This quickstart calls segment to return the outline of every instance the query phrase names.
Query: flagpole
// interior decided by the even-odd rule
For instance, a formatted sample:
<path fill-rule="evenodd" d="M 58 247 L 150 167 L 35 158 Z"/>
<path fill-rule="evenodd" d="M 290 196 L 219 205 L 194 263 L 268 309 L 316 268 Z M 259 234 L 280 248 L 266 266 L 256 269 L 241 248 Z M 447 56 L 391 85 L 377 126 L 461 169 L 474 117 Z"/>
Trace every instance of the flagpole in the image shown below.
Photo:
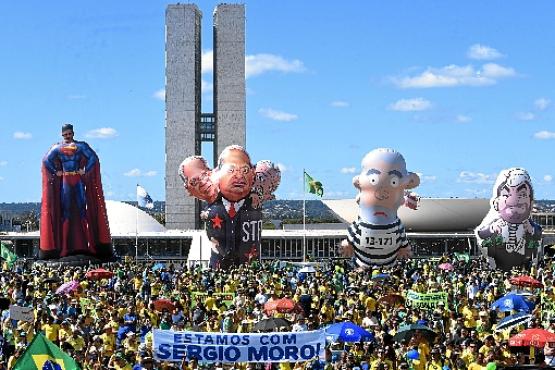
<path fill-rule="evenodd" d="M 302 244 L 303 250 L 303 262 L 307 261 L 306 260 L 306 173 L 304 167 L 303 170 L 303 246 Z"/>
<path fill-rule="evenodd" d="M 136 229 L 135 252 L 135 256 L 136 264 L 138 261 L 138 227 L 139 209 L 139 203 L 138 196 L 136 195 L 137 204 L 136 209 Z M 136 193 L 137 194 L 139 194 L 137 192 L 139 184 L 137 184 Z"/>

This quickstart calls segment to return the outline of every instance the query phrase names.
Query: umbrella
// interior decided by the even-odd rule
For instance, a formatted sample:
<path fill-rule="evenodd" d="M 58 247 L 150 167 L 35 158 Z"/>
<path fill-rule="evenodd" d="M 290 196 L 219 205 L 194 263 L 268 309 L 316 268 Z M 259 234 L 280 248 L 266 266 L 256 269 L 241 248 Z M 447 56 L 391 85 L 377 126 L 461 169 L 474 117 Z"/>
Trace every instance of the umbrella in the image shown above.
<path fill-rule="evenodd" d="M 113 272 L 106 270 L 102 268 L 97 268 L 99 269 L 95 269 L 88 271 L 85 275 L 87 279 L 94 280 L 98 280 L 112 277 L 113 276 Z"/>
<path fill-rule="evenodd" d="M 50 283 L 60 283 L 61 281 L 61 279 L 57 277 L 50 277 L 45 279 L 44 278 L 43 283 L 49 284 Z"/>
<path fill-rule="evenodd" d="M 390 276 L 389 274 L 381 273 L 377 274 L 373 274 L 371 278 L 374 280 L 385 280 L 389 278 Z"/>
<path fill-rule="evenodd" d="M 409 325 L 405 325 L 400 327 L 398 332 L 394 335 L 393 340 L 397 342 L 404 340 L 410 341 L 410 340 L 415 334 L 419 333 L 423 335 L 425 339 L 429 342 L 433 342 L 434 338 L 436 337 L 437 333 L 433 331 L 430 327 L 424 325 L 416 324 L 411 324 Z"/>
<path fill-rule="evenodd" d="M 298 271 L 301 273 L 315 273 L 316 271 L 316 269 L 312 266 L 305 266 Z"/>
<path fill-rule="evenodd" d="M 535 279 L 530 276 L 524 275 L 520 276 L 514 277 L 509 280 L 511 284 L 518 286 L 526 287 L 539 288 L 543 287 L 543 284 L 539 281 Z"/>
<path fill-rule="evenodd" d="M 304 312 L 302 308 L 296 302 L 289 298 L 283 298 L 281 299 L 275 300 L 267 302 L 264 306 L 264 310 L 268 313 L 278 312 L 283 313 L 288 313 L 295 312 L 302 313 Z"/>
<path fill-rule="evenodd" d="M 379 298 L 378 301 L 379 304 L 382 304 L 386 302 L 390 305 L 394 306 L 398 304 L 403 305 L 405 301 L 404 297 L 399 294 L 388 294 Z"/>
<path fill-rule="evenodd" d="M 284 327 L 289 328 L 291 324 L 288 320 L 281 318 L 268 318 L 258 321 L 254 326 L 254 330 L 257 331 L 273 331 L 280 328 Z"/>
<path fill-rule="evenodd" d="M 495 331 L 498 332 L 510 329 L 516 326 L 527 323 L 533 318 L 532 314 L 525 312 L 519 312 L 519 313 L 506 317 L 501 320 L 497 323 Z"/>
<path fill-rule="evenodd" d="M 521 296 L 517 294 L 512 293 L 504 296 L 499 299 L 492 304 L 491 309 L 493 310 L 497 309 L 501 311 L 510 311 L 512 310 L 529 312 L 533 310 L 535 305 L 533 303 L 526 300 Z"/>
<path fill-rule="evenodd" d="M 162 311 L 165 309 L 171 312 L 174 310 L 175 306 L 172 301 L 168 300 L 170 299 L 165 299 L 161 298 L 163 299 L 159 299 L 153 302 L 154 308 L 158 311 Z"/>
<path fill-rule="evenodd" d="M 74 280 L 73 281 L 67 282 L 63 284 L 56 290 L 56 294 L 65 294 L 70 293 L 76 290 L 79 286 L 79 282 Z"/>
<path fill-rule="evenodd" d="M 371 341 L 374 339 L 374 335 L 361 327 L 351 322 L 345 322 L 341 323 L 336 323 L 329 326 L 324 330 L 327 335 L 333 336 L 335 341 L 348 342 L 358 342 L 366 340 Z"/>
<path fill-rule="evenodd" d="M 555 334 L 546 330 L 542 329 L 535 328 L 525 330 L 517 334 L 509 339 L 509 345 L 516 347 L 528 346 L 539 347 L 544 347 L 546 343 L 555 343 Z"/>
<path fill-rule="evenodd" d="M 153 271 L 156 271 L 164 268 L 166 266 L 162 263 L 156 263 L 152 268 Z"/>
<path fill-rule="evenodd" d="M 450 271 L 454 270 L 454 266 L 450 263 L 443 263 L 438 266 L 440 270 Z"/>

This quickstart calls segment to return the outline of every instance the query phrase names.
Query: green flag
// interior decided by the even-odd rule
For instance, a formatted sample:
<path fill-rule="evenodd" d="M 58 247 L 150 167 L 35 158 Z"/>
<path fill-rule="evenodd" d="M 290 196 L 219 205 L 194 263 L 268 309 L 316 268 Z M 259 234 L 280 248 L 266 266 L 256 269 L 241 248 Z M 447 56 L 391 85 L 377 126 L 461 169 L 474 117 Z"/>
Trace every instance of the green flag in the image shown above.
<path fill-rule="evenodd" d="M 308 173 L 304 172 L 304 180 L 307 193 L 311 193 L 321 197 L 323 196 L 324 190 L 321 182 L 314 180 Z"/>
<path fill-rule="evenodd" d="M 8 245 L 4 243 L 1 243 L 0 253 L 0 257 L 5 260 L 7 261 L 9 267 L 11 268 L 13 264 L 17 259 L 17 258 L 16 254 L 12 252 L 12 251 Z"/>
<path fill-rule="evenodd" d="M 456 259 L 460 261 L 465 261 L 463 262 L 468 263 L 470 259 L 470 256 L 466 253 L 461 253 L 455 252 L 454 255 Z"/>
<path fill-rule="evenodd" d="M 40 332 L 36 334 L 36 335 L 21 357 L 17 361 L 12 370 L 44 370 L 42 369 L 80 370 L 80 368 L 75 360 L 65 353 L 57 346 L 49 340 Z"/>

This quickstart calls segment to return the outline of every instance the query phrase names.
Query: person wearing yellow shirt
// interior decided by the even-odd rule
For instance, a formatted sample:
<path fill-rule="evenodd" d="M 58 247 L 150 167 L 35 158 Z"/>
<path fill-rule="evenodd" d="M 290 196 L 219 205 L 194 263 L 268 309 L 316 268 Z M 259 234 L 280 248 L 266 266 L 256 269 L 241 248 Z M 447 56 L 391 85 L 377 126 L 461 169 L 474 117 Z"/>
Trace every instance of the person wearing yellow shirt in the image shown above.
<path fill-rule="evenodd" d="M 335 310 L 332 305 L 331 300 L 327 300 L 323 305 L 321 309 L 320 310 L 321 322 L 324 323 L 331 323 L 335 316 Z"/>
<path fill-rule="evenodd" d="M 85 343 L 84 339 L 80 334 L 78 331 L 73 331 L 71 335 L 66 341 L 68 343 L 73 347 L 75 351 L 82 351 L 85 347 Z"/>
<path fill-rule="evenodd" d="M 431 353 L 431 358 L 427 363 L 425 369 L 426 370 L 442 370 L 444 365 L 444 362 L 441 356 L 440 352 L 438 348 L 433 348 L 430 353 Z"/>
<path fill-rule="evenodd" d="M 58 339 L 60 344 L 67 341 L 71 335 L 72 334 L 72 330 L 68 320 L 63 320 L 60 329 L 58 332 Z"/>
<path fill-rule="evenodd" d="M 206 299 L 204 303 L 205 306 L 207 310 L 213 310 L 215 307 L 216 300 L 214 296 L 212 291 L 208 291 Z"/>
<path fill-rule="evenodd" d="M 377 300 L 374 297 L 370 296 L 369 296 L 365 298 L 364 304 L 367 310 L 371 310 L 369 311 L 374 312 L 376 311 Z"/>
<path fill-rule="evenodd" d="M 113 356 L 110 359 L 108 364 L 108 368 L 116 370 L 132 370 L 132 365 L 127 362 L 124 357 L 122 353 L 118 353 Z"/>
<path fill-rule="evenodd" d="M 476 360 L 468 364 L 467 370 L 483 370 L 486 366 L 485 356 L 482 354 L 478 353 Z"/>
<path fill-rule="evenodd" d="M 472 363 L 476 361 L 478 357 L 478 349 L 475 343 L 471 342 L 468 346 L 468 347 L 464 349 L 461 355 L 461 357 L 468 367 L 471 363 Z"/>
<path fill-rule="evenodd" d="M 47 321 L 46 323 L 42 325 L 41 330 L 44 331 L 46 337 L 51 341 L 57 344 L 59 343 L 58 338 L 60 327 L 60 325 L 55 323 L 52 317 L 48 315 Z"/>
<path fill-rule="evenodd" d="M 115 336 L 112 331 L 112 326 L 108 324 L 103 328 L 104 333 L 100 335 L 100 339 L 101 339 L 103 344 L 102 349 L 103 355 L 108 356 L 112 355 L 113 354 L 115 350 L 116 340 Z"/>
<path fill-rule="evenodd" d="M 476 326 L 475 313 L 476 309 L 472 308 L 472 301 L 470 300 L 469 299 L 468 303 L 463 305 L 461 311 L 462 316 L 463 314 L 464 320 L 464 326 L 468 328 L 475 328 Z"/>
<path fill-rule="evenodd" d="M 376 351 L 376 357 L 370 364 L 370 370 L 378 370 L 381 364 L 386 364 L 388 369 L 391 370 L 393 369 L 393 362 L 385 357 L 385 352 L 383 348 L 379 347 Z"/>

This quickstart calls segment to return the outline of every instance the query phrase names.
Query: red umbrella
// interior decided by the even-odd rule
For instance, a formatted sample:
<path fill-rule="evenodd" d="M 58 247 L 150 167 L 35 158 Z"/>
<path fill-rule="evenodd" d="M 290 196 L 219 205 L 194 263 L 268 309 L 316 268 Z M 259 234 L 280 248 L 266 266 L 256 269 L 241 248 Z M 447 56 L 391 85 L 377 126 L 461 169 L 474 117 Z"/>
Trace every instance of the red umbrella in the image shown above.
<path fill-rule="evenodd" d="M 510 283 L 517 286 L 531 287 L 535 288 L 539 288 L 543 287 L 543 284 L 539 281 L 535 279 L 530 276 L 524 275 L 520 276 L 514 277 L 510 279 Z"/>
<path fill-rule="evenodd" d="M 271 313 L 275 312 L 286 313 L 297 312 L 299 313 L 304 312 L 302 308 L 296 302 L 289 298 L 284 298 L 276 300 L 270 301 L 265 304 L 264 309 L 267 313 Z"/>
<path fill-rule="evenodd" d="M 171 301 L 168 299 L 159 299 L 153 302 L 154 308 L 158 311 L 162 311 L 165 309 L 171 312 L 174 310 L 175 306 L 172 301 Z"/>
<path fill-rule="evenodd" d="M 555 334 L 546 330 L 542 329 L 535 328 L 525 330 L 517 334 L 509 339 L 509 345 L 514 347 L 531 346 L 540 348 L 545 346 L 546 343 L 555 343 Z"/>
<path fill-rule="evenodd" d="M 98 280 L 112 277 L 113 276 L 113 272 L 106 270 L 102 268 L 97 268 L 99 269 L 94 269 L 87 272 L 86 274 L 86 278 L 92 280 Z"/>

